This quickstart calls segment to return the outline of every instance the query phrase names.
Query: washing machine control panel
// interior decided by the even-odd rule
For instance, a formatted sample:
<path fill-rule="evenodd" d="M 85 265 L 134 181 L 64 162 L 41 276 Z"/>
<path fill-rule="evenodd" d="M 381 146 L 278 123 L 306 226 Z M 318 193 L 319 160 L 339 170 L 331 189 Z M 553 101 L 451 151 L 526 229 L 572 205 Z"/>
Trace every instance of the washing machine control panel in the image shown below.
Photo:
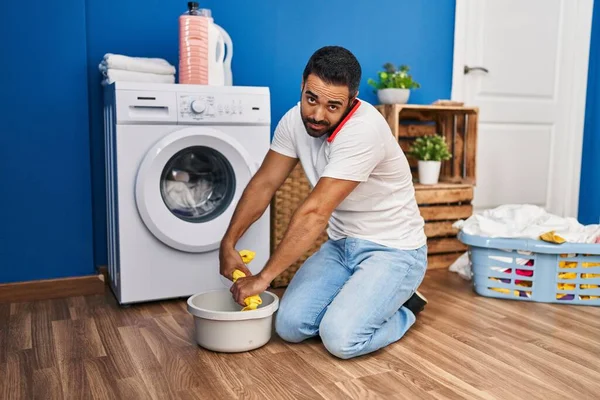
<path fill-rule="evenodd" d="M 180 121 L 185 122 L 200 122 L 204 121 L 213 123 L 222 122 L 228 122 L 232 123 L 239 122 L 250 123 L 254 122 L 259 123 L 269 121 L 270 115 L 270 106 L 268 96 L 243 94 L 194 94 L 180 94 L 178 97 L 178 116 Z"/>

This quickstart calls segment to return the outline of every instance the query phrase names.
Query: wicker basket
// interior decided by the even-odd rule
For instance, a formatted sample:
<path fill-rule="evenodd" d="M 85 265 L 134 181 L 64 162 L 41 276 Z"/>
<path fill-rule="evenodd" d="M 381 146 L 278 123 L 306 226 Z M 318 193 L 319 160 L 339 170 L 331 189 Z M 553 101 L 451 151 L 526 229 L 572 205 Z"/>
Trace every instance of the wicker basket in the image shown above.
<path fill-rule="evenodd" d="M 276 193 L 271 205 L 271 253 L 273 253 L 276 247 L 283 238 L 293 214 L 298 207 L 310 193 L 311 187 L 305 175 L 300 163 L 299 162 L 288 178 Z M 308 251 L 295 263 L 272 281 L 271 286 L 275 288 L 287 286 L 298 269 L 308 257 L 315 253 L 328 238 L 324 230 Z"/>

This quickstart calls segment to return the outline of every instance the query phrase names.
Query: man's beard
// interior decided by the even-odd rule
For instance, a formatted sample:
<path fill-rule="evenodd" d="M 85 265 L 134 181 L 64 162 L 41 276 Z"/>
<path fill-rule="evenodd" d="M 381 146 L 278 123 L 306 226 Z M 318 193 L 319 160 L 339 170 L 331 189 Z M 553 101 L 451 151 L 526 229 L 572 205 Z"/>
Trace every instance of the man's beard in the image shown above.
<path fill-rule="evenodd" d="M 301 107 L 301 115 L 302 121 L 308 134 L 312 137 L 319 138 L 319 137 L 328 136 L 334 131 L 351 109 L 353 104 L 348 106 L 344 113 L 340 119 L 336 124 L 332 126 L 328 121 L 317 121 L 311 118 L 307 117 L 305 119 L 302 109 L 302 104 Z M 327 128 L 322 131 L 316 131 L 312 129 L 308 126 L 308 123 Z"/>
<path fill-rule="evenodd" d="M 325 121 L 317 121 L 313 119 L 308 117 L 306 118 L 304 117 L 301 108 L 301 115 L 303 123 L 308 134 L 313 137 L 317 138 L 321 137 L 325 135 L 329 135 L 335 129 L 332 129 L 329 122 Z M 316 131 L 312 129 L 312 128 L 308 126 L 309 123 L 312 124 L 327 128 L 330 127 L 330 128 L 322 131 Z"/>
<path fill-rule="evenodd" d="M 321 123 L 309 118 L 305 119 L 303 117 L 303 122 L 306 130 L 309 135 L 316 138 L 323 137 L 321 136 L 327 135 L 327 136 L 332 133 L 334 129 L 328 129 L 317 131 L 313 130 L 309 125 L 308 127 L 308 123 L 325 127 L 326 127 L 330 125 L 324 121 Z"/>

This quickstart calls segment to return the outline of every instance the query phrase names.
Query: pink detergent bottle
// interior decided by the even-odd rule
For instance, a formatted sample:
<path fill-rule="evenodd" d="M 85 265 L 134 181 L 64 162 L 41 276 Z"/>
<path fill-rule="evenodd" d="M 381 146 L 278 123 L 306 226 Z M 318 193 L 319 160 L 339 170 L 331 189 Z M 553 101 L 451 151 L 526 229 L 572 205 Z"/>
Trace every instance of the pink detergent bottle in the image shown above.
<path fill-rule="evenodd" d="M 209 68 L 208 64 L 209 56 L 209 24 L 212 19 L 210 10 L 206 9 L 199 9 L 198 2 L 188 2 L 188 10 L 179 17 L 179 83 L 184 84 L 198 84 L 207 85 L 209 80 Z"/>

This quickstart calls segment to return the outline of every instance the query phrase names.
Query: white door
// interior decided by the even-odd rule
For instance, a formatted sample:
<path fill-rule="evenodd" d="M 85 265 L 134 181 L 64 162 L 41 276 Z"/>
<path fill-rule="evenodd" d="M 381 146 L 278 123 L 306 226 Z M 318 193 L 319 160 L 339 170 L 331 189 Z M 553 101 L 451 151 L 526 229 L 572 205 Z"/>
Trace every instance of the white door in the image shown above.
<path fill-rule="evenodd" d="M 577 212 L 588 62 L 593 0 L 457 0 L 452 98 L 480 108 L 477 159 L 477 183 L 474 196 L 474 207 L 478 210 L 510 203 L 539 205 L 558 215 L 577 217 Z"/>
<path fill-rule="evenodd" d="M 167 245 L 179 250 L 189 252 L 204 252 L 217 249 L 228 226 L 235 208 L 243 191 L 258 168 L 245 149 L 236 140 L 217 130 L 204 127 L 190 127 L 175 132 L 163 138 L 149 150 L 141 164 L 137 175 L 135 191 L 137 208 L 142 219 L 153 235 Z"/>

